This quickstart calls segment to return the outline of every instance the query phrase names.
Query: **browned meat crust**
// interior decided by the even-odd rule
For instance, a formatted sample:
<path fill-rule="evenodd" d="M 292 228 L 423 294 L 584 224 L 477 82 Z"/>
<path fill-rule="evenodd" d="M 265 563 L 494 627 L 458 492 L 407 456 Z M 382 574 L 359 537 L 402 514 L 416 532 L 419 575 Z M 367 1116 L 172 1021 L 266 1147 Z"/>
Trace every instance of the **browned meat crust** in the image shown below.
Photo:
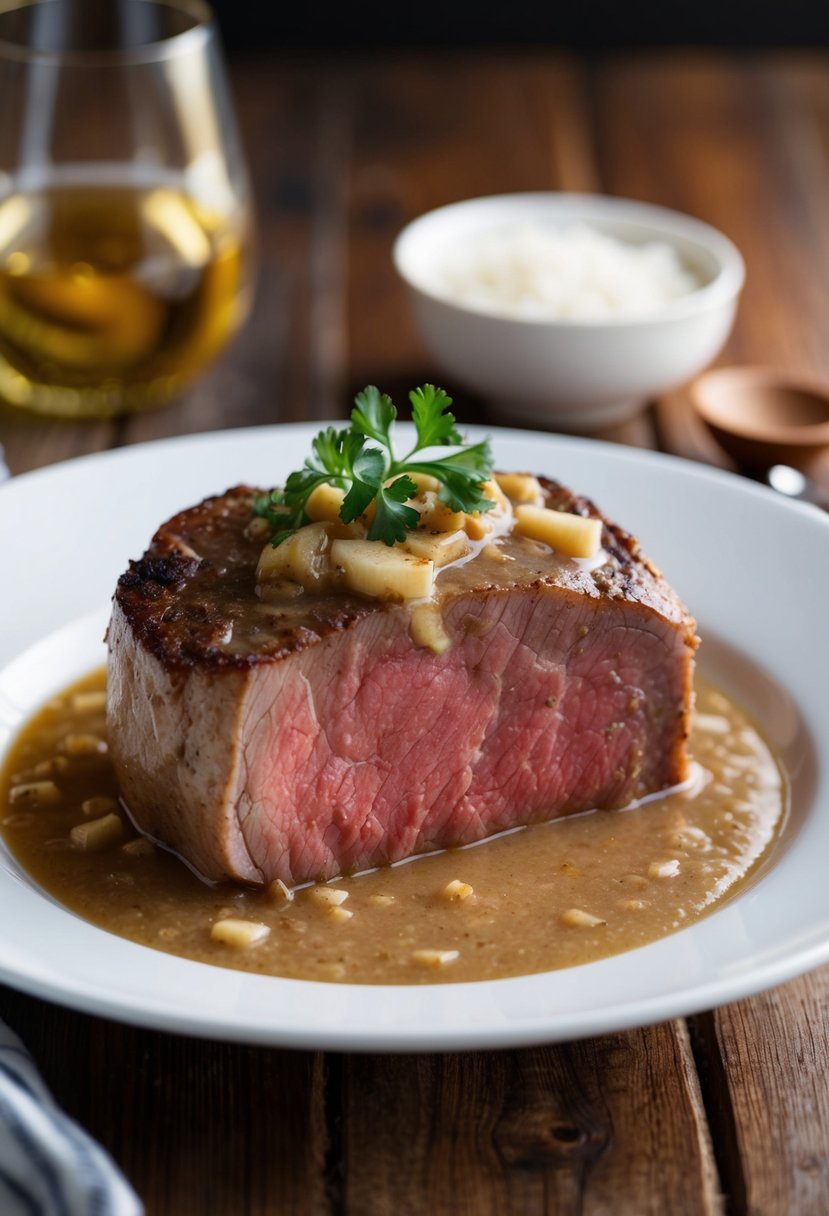
<path fill-rule="evenodd" d="M 359 621 L 370 614 L 390 610 L 384 603 L 348 595 L 304 597 L 302 623 L 276 609 L 262 617 L 262 645 L 233 651 L 224 642 L 245 602 L 255 601 L 255 569 L 263 541 L 245 535 L 252 516 L 252 499 L 263 491 L 242 484 L 179 513 L 159 528 L 142 558 L 131 563 L 118 582 L 115 597 L 133 631 L 135 638 L 170 669 L 186 670 L 198 666 L 208 670 L 251 668 L 260 664 L 278 662 Z M 603 520 L 602 545 L 609 558 L 603 566 L 580 578 L 576 589 L 592 597 L 624 598 L 677 622 L 688 621 L 688 645 L 696 646 L 692 621 L 661 574 L 641 552 L 637 539 L 607 519 L 592 502 L 552 480 L 540 478 L 549 507 Z M 529 585 L 553 584 L 561 581 L 561 572 L 542 576 Z M 485 582 L 475 589 L 484 592 L 493 589 L 493 584 Z"/>

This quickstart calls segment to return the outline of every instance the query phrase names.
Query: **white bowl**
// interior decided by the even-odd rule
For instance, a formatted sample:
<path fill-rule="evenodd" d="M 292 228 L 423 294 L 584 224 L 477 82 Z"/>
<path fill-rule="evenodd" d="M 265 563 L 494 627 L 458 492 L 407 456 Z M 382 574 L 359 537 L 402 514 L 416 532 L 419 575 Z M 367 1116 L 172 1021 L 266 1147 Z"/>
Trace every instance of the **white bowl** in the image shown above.
<path fill-rule="evenodd" d="M 665 208 L 612 197 L 559 193 L 525 193 L 478 198 L 445 206 L 415 219 L 400 233 L 394 247 L 394 265 L 408 287 L 417 324 L 426 347 L 447 378 L 447 387 L 463 386 L 492 401 L 504 417 L 581 431 L 623 419 L 639 411 L 648 397 L 674 387 L 704 369 L 721 349 L 730 331 L 745 273 L 742 257 L 730 240 L 705 223 Z M 484 312 L 441 294 L 440 275 L 445 258 L 462 243 L 483 233 L 531 223 L 546 226 L 580 223 L 632 244 L 659 241 L 669 244 L 700 281 L 702 286 L 644 316 L 593 321 L 520 319 Z"/>

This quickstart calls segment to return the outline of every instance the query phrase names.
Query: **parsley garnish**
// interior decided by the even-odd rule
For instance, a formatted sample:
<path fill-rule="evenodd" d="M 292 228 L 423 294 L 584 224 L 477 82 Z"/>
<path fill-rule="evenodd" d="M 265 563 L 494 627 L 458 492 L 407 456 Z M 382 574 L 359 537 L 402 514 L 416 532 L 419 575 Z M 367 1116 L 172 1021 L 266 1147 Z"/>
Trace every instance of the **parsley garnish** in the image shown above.
<path fill-rule="evenodd" d="M 409 473 L 429 474 L 440 482 L 439 498 L 456 512 L 488 512 L 495 504 L 483 492 L 483 484 L 492 474 L 492 456 L 488 439 L 476 444 L 465 444 L 449 408 L 453 401 L 443 390 L 428 384 L 409 393 L 417 441 L 405 457 L 397 459 L 391 434 L 398 413 L 391 399 L 371 385 L 356 396 L 350 427 L 338 431 L 331 426 L 321 431 L 312 442 L 312 452 L 301 469 L 290 474 L 283 490 L 275 490 L 254 500 L 255 515 L 265 518 L 273 529 L 272 545 L 276 547 L 309 521 L 305 508 L 311 493 L 325 482 L 346 491 L 339 517 L 347 523 L 359 518 L 373 501 L 376 509 L 368 531 L 368 540 L 380 540 L 389 546 L 405 539 L 407 531 L 419 526 L 419 512 L 406 503 L 420 493 Z M 454 448 L 445 455 L 428 455 L 427 449 Z"/>

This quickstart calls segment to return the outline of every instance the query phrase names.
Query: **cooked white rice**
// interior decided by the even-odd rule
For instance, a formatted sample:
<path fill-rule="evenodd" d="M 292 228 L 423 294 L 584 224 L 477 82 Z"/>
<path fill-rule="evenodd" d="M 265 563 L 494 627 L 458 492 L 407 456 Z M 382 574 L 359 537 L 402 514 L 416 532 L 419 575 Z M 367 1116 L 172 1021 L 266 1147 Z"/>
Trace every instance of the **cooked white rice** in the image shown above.
<path fill-rule="evenodd" d="M 525 319 L 586 321 L 631 317 L 651 313 L 700 287 L 700 281 L 667 242 L 652 242 L 636 245 L 612 237 L 583 224 L 555 227 L 527 224 L 483 233 L 456 248 L 442 266 L 440 276 L 432 289 L 445 298 L 488 313 Z"/>

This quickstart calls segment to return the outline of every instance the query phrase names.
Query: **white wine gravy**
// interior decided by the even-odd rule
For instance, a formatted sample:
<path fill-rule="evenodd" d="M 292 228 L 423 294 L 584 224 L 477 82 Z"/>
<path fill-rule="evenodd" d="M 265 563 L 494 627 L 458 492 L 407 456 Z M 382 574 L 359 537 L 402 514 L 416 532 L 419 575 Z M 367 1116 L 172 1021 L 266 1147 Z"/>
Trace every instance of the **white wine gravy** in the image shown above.
<path fill-rule="evenodd" d="M 203 962 L 259 973 L 312 980 L 399 984 L 493 979 L 569 967 L 633 949 L 690 925 L 744 885 L 773 844 L 787 813 L 787 784 L 773 753 L 745 712 L 706 680 L 697 680 L 697 706 L 691 743 L 695 776 L 688 788 L 659 796 L 632 810 L 592 812 L 509 833 L 472 847 L 448 851 L 288 894 L 279 886 L 264 891 L 203 884 L 176 856 L 140 840 L 118 801 L 117 783 L 107 756 L 104 706 L 105 673 L 97 672 L 54 699 L 31 720 L 14 744 L 0 782 L 0 817 L 6 845 L 33 879 L 66 907 L 112 933 L 153 948 Z M 217 939 L 216 923 L 228 920 L 262 925 L 257 943 L 245 946 Z"/>

